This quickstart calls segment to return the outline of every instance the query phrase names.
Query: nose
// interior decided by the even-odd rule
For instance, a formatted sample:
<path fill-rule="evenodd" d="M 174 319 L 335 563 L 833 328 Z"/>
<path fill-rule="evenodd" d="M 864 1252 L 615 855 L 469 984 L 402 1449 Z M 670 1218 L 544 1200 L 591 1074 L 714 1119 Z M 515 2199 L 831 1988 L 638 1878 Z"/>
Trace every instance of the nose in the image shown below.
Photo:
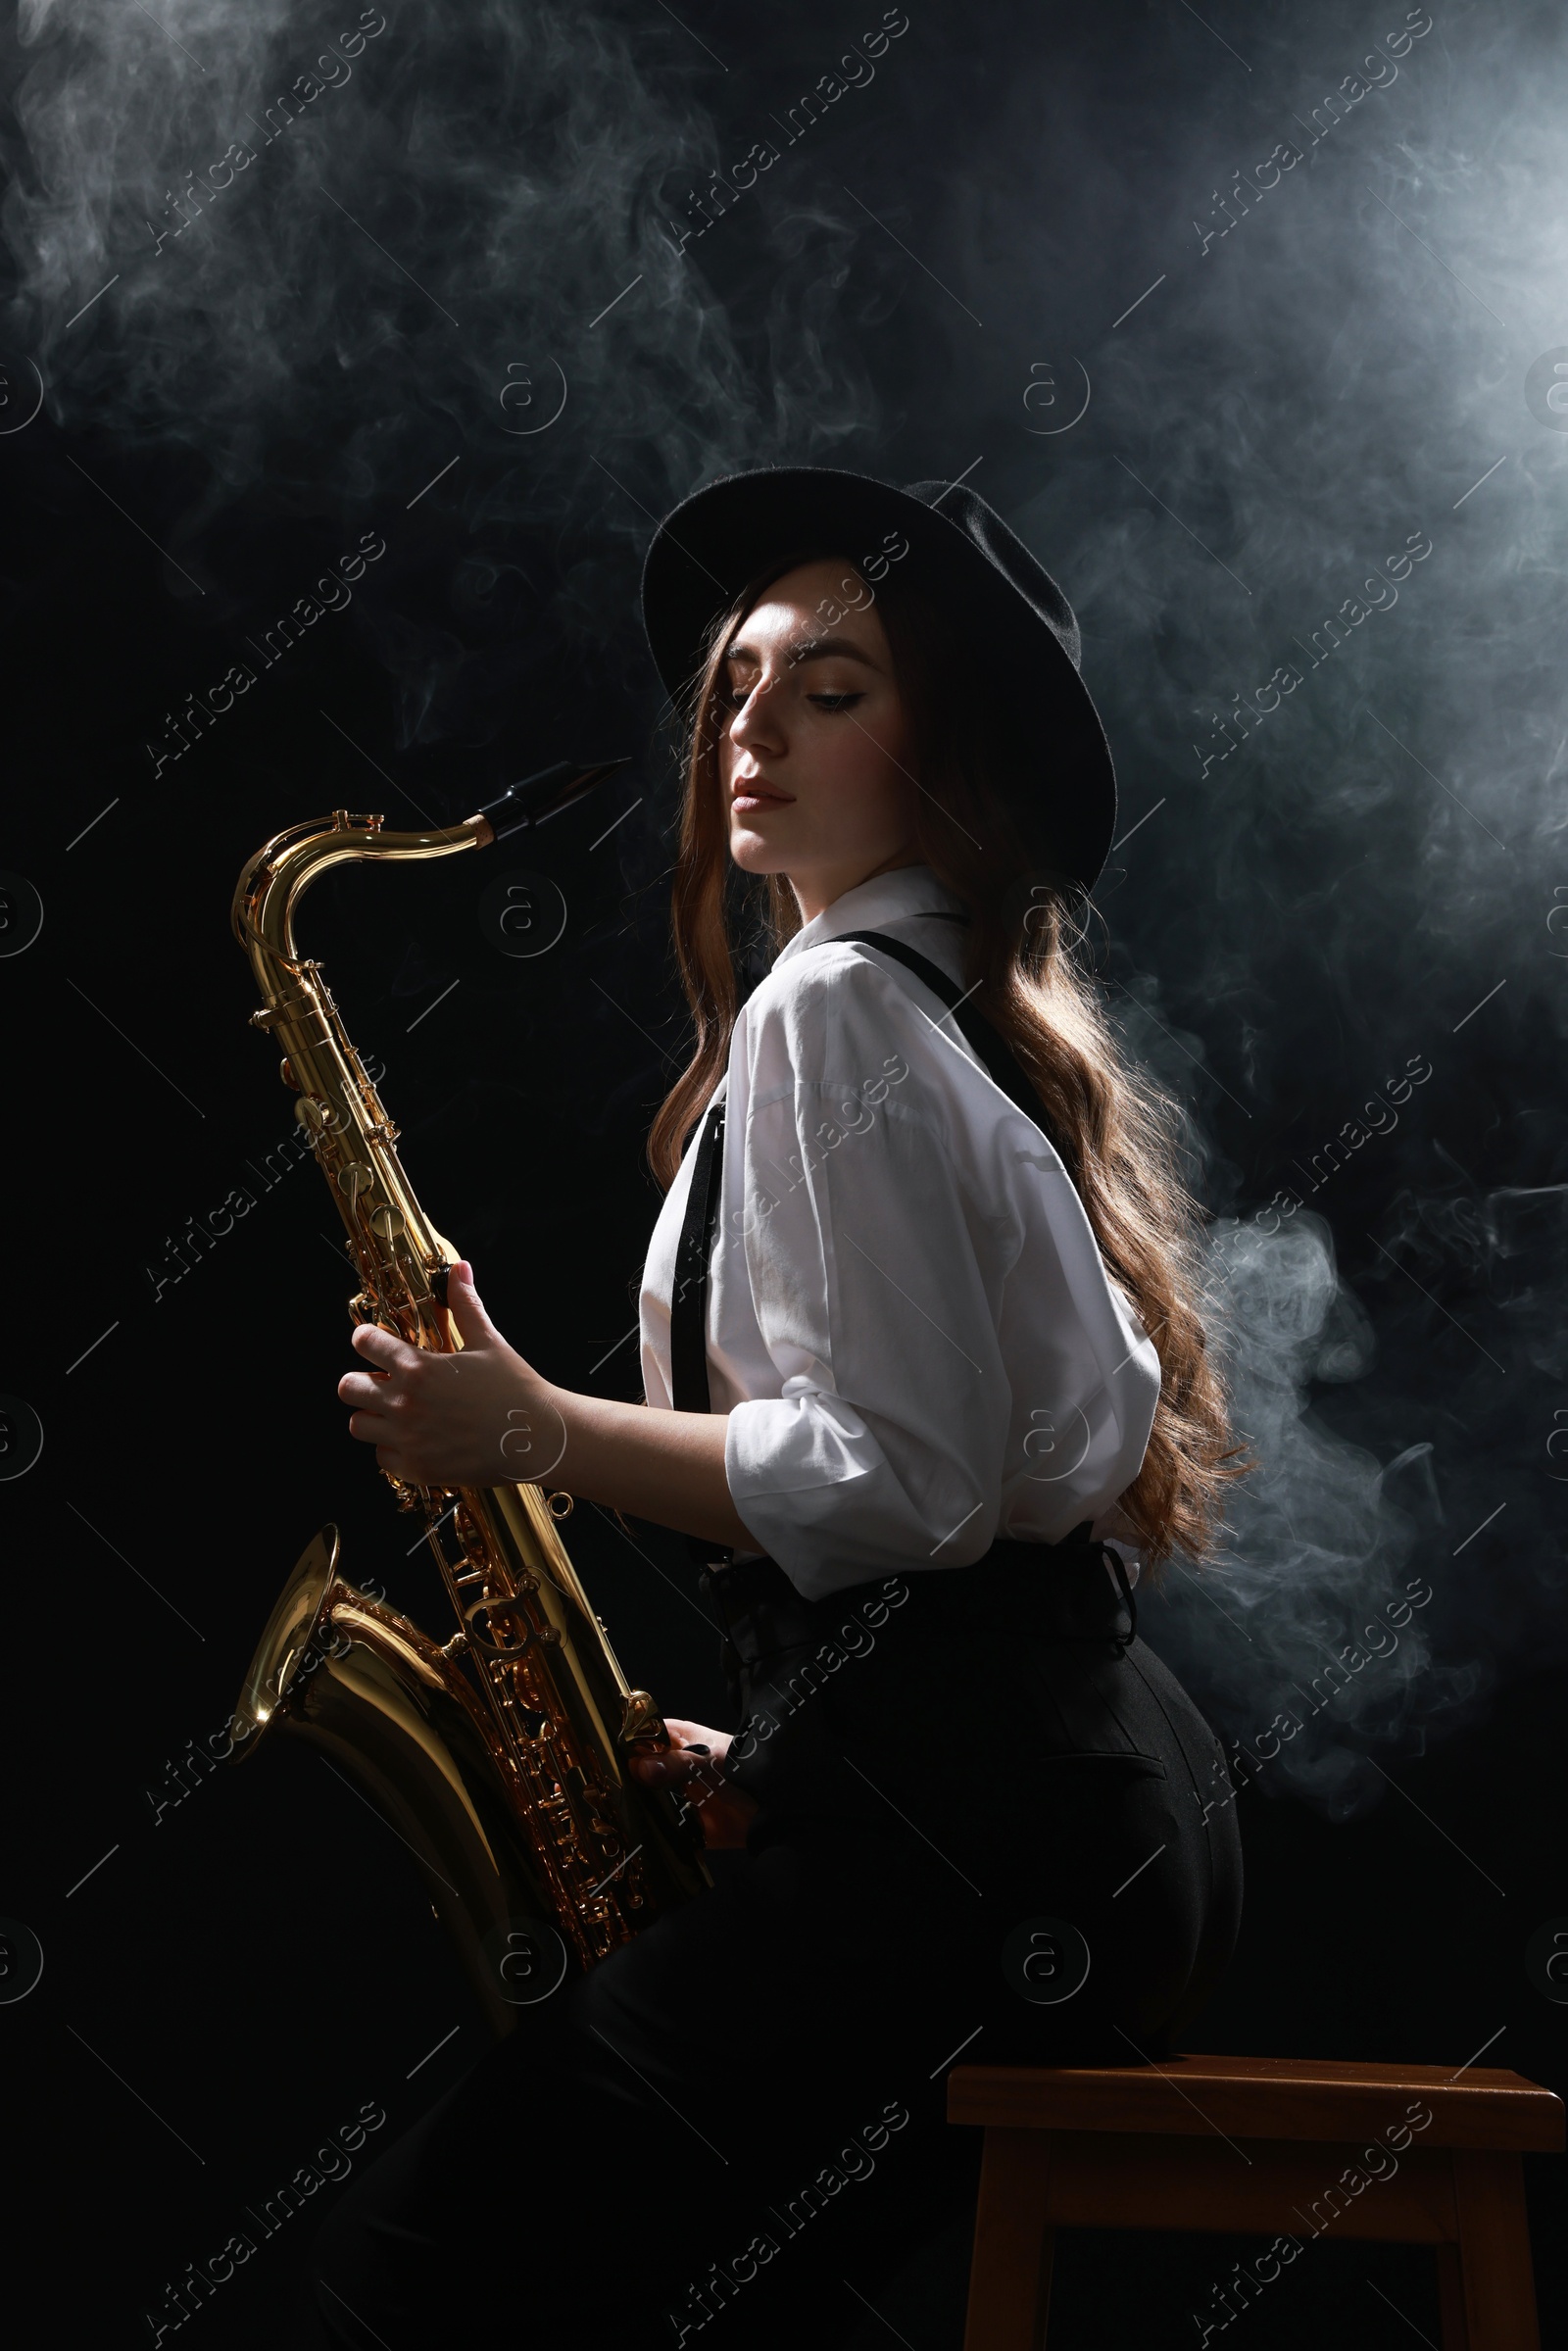
<path fill-rule="evenodd" d="M 749 750 L 777 750 L 781 744 L 781 732 L 778 720 L 778 705 L 772 691 L 772 677 L 765 671 L 730 723 L 728 731 L 731 741 L 739 748 Z"/>

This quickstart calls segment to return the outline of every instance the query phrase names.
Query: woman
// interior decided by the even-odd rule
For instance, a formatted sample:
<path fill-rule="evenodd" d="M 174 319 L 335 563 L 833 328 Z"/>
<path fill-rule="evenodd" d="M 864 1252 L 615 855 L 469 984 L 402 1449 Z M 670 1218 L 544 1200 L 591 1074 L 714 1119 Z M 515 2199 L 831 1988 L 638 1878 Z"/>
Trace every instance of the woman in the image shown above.
<path fill-rule="evenodd" d="M 649 1251 L 641 1310 L 646 1408 L 562 1390 L 502 1340 L 462 1266 L 448 1285 L 464 1354 L 432 1357 L 367 1327 L 339 1392 L 384 1469 L 425 1484 L 498 1483 L 510 1412 L 554 1430 L 552 1485 L 688 1533 L 723 1638 L 736 1727 L 671 1721 L 671 1753 L 633 1764 L 699 1807 L 716 1886 L 536 2009 L 349 2196 L 321 2243 L 319 2310 L 333 2341 L 609 2343 L 645 2322 L 760 2344 L 848 2338 L 919 2241 L 972 2209 L 977 2148 L 942 2119 L 950 2060 L 1147 2059 L 1168 2049 L 1218 1981 L 1238 1929 L 1241 1862 L 1218 1741 L 1137 1634 L 1128 1559 L 1202 1558 L 1234 1457 L 1197 1309 L 1191 1211 L 1175 1176 L 1168 1108 L 1122 1068 L 1068 937 L 1072 899 L 1092 886 L 1114 829 L 1114 781 L 1066 600 L 972 490 L 796 468 L 737 476 L 700 491 L 663 523 L 649 557 L 643 605 L 657 663 L 692 722 L 673 917 L 697 1047 L 655 1123 L 649 1150 L 668 1193 Z M 729 916 L 760 895 L 774 967 L 739 1006 Z M 953 2307 L 935 2295 L 930 2341 L 956 2341 Z"/>

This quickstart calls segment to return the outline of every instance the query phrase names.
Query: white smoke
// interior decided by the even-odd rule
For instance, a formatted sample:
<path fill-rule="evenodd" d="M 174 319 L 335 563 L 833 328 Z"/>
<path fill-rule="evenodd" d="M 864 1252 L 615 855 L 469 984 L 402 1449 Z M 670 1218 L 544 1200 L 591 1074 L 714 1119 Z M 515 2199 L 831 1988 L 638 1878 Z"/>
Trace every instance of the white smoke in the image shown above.
<path fill-rule="evenodd" d="M 201 573 L 200 540 L 224 503 L 262 484 L 286 514 L 346 512 L 374 492 L 399 511 L 449 458 L 468 456 L 444 489 L 476 522 L 580 534 L 585 546 L 550 614 L 586 648 L 602 650 L 624 626 L 623 597 L 605 598 L 605 542 L 640 551 L 656 514 L 710 471 L 828 450 L 875 414 L 865 381 L 831 342 L 835 276 L 812 203 L 757 205 L 755 230 L 773 246 L 770 353 L 765 386 L 740 362 L 726 307 L 679 240 L 682 199 L 720 159 L 711 122 L 667 49 L 599 9 L 478 0 L 459 11 L 423 0 L 324 14 L 281 0 L 170 0 L 151 15 L 120 0 L 28 0 L 1 224 L 18 276 L 4 326 L 8 351 L 32 355 L 57 422 L 108 430 L 121 442 L 200 450 L 215 478 L 177 531 L 172 553 Z"/>
<path fill-rule="evenodd" d="M 1447 1552 L 1430 1440 L 1418 1440 L 1388 1463 L 1332 1431 L 1311 1405 L 1312 1384 L 1358 1381 L 1371 1369 L 1376 1340 L 1366 1311 L 1337 1273 L 1331 1231 L 1323 1218 L 1305 1210 L 1277 1232 L 1258 1219 L 1220 1218 L 1209 1231 L 1212 1329 L 1234 1400 L 1236 1427 L 1258 1466 L 1229 1491 L 1225 1546 L 1200 1576 L 1179 1563 L 1169 1572 L 1164 1593 L 1144 1603 L 1158 1652 L 1202 1694 L 1206 1712 L 1237 1750 L 1240 1772 L 1345 1818 L 1379 1799 L 1383 1782 L 1366 1752 L 1378 1746 L 1391 1755 L 1409 1745 L 1411 1727 L 1471 1703 L 1491 1678 L 1478 1663 L 1435 1663 L 1430 1635 Z"/>

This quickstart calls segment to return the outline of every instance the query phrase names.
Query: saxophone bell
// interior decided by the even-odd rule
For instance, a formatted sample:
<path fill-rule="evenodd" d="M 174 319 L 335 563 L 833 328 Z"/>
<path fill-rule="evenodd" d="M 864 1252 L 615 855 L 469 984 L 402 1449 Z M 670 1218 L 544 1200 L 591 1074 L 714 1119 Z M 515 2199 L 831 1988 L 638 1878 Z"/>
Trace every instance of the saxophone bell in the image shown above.
<path fill-rule="evenodd" d="M 454 1936 L 468 1980 L 497 2037 L 515 2029 L 515 2008 L 548 1995 L 573 1964 L 556 1925 L 551 1889 L 517 1825 L 483 1705 L 447 1651 L 438 1647 L 412 1621 L 339 1577 L 339 1530 L 328 1523 L 306 1548 L 285 1586 L 254 1654 L 232 1724 L 231 1764 L 246 1760 L 274 1727 L 314 1747 L 342 1772 L 416 1856 L 435 1915 Z"/>

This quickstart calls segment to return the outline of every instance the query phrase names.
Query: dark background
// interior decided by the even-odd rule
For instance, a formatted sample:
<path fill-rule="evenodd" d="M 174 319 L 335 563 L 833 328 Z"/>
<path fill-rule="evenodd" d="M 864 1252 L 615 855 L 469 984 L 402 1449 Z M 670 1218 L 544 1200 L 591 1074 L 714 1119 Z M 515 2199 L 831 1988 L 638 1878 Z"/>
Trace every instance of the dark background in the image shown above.
<path fill-rule="evenodd" d="M 382 1085 L 419 1197 L 474 1263 L 496 1321 L 555 1380 L 634 1396 L 636 1281 L 658 1200 L 642 1143 L 687 1040 L 666 939 L 673 790 L 635 590 L 653 519 L 714 473 L 777 461 L 972 480 L 1067 588 L 1118 763 L 1123 814 L 1092 939 L 1126 1043 L 1185 1103 L 1194 1183 L 1211 1216 L 1213 1327 L 1262 1469 L 1237 1496 L 1221 1561 L 1145 1600 L 1144 1629 L 1242 1755 L 1292 1705 L 1300 1727 L 1240 1798 L 1250 1879 L 1241 1949 L 1193 2047 L 1506 2067 L 1562 2088 L 1564 2018 L 1526 1974 L 1526 1941 L 1568 1908 L 1562 1872 L 1568 1178 L 1561 1102 L 1568 889 L 1562 700 L 1565 431 L 1547 394 L 1568 324 L 1562 269 L 1564 27 L 1550 7 L 1445 5 L 1391 63 L 1401 7 L 925 8 L 808 127 L 796 109 L 880 11 L 396 6 L 334 87 L 269 114 L 357 12 L 168 0 L 157 15 L 70 5 L 10 20 L 5 39 L 7 814 L 8 1438 L 8 1529 L 7 1839 L 0 1910 L 41 1941 L 42 1981 L 4 2009 L 15 2293 L 102 2343 L 152 2339 L 142 2316 L 362 2105 L 381 2103 L 384 2146 L 485 2044 L 410 1858 L 344 1782 L 286 1742 L 154 1815 L 186 1745 L 220 1733 L 284 1573 L 323 1519 L 342 1525 L 346 1565 L 443 1636 L 443 1600 L 336 1400 L 349 1285 L 327 1197 L 309 1165 L 261 1190 L 255 1171 L 293 1124 L 226 921 L 237 871 L 270 833 L 337 806 L 446 822 L 552 758 L 631 752 L 635 769 L 514 854 L 327 877 L 301 921 Z M 717 1658 L 680 1540 L 578 1506 L 569 1544 L 627 1667 L 674 1711 L 722 1720 Z M 1081 2237 L 1063 2246 L 1053 2342 L 1178 2344 L 1244 2243 Z M 1424 2254 L 1325 2242 L 1238 2325 L 1260 2344 L 1435 2340 L 1436 2293 Z M 236 2345 L 273 2340 L 305 2248 L 301 2216 L 192 2325 Z M 485 889 L 527 868 L 564 895 L 560 941 L 527 960 L 501 954 L 478 917 Z M 1302 1687 L 1416 1576 L 1432 1591 L 1398 1642 L 1313 1713 Z M 387 551 L 271 667 L 248 651 L 367 532 Z M 1544 2339 L 1565 2324 L 1557 2163 L 1530 2160 Z M 1315 664 L 1304 642 L 1416 534 L 1432 552 Z M 173 1282 L 172 1245 L 239 1185 L 258 1204 Z M 172 723 L 239 661 L 257 681 L 227 713 Z M 919 2351 L 957 2339 L 918 2297 L 890 2315 Z M 243 137 L 253 159 L 217 199 L 190 180 Z M 766 138 L 779 159 L 738 198 L 713 182 Z M 1394 1124 L 1362 1107 L 1425 1061 Z M 1288 661 L 1301 682 L 1266 716 L 1251 697 Z M 1215 726 L 1241 696 L 1253 713 L 1230 758 Z M 1260 196 L 1256 170 L 1285 140 L 1300 158 Z"/>

